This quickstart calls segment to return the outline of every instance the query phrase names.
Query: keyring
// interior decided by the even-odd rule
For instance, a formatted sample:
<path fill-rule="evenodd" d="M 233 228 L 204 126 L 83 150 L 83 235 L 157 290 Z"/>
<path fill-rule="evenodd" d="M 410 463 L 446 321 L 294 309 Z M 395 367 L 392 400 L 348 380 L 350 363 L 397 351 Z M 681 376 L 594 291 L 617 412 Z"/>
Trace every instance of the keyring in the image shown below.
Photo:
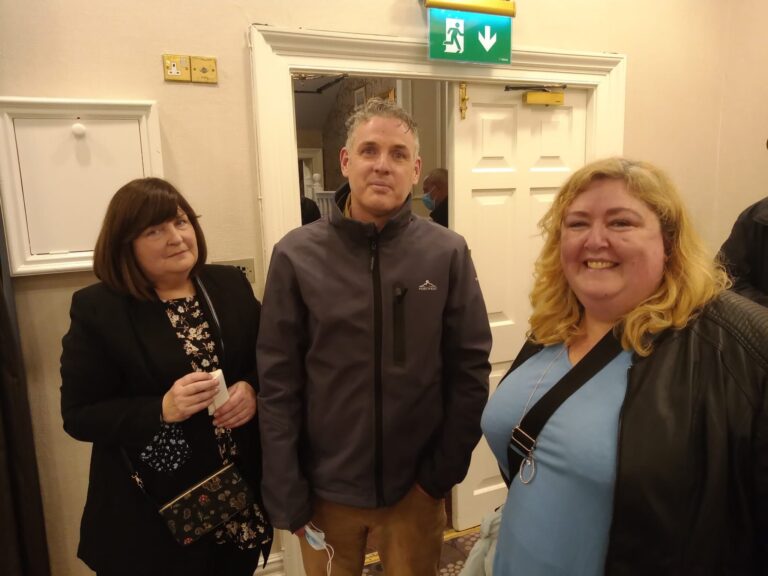
<path fill-rule="evenodd" d="M 535 476 L 536 472 L 536 468 L 535 461 L 532 456 L 528 456 L 523 459 L 520 465 L 518 477 L 523 484 L 528 484 L 532 481 Z M 526 469 L 530 470 L 529 474 L 525 474 Z"/>

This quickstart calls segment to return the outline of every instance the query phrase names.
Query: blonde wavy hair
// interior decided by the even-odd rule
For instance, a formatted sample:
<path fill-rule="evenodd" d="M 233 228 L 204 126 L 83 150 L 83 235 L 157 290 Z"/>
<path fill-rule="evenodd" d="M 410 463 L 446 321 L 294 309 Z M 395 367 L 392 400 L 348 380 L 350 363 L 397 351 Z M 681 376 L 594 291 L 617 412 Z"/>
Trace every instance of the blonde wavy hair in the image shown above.
<path fill-rule="evenodd" d="M 667 258 L 661 284 L 654 293 L 621 318 L 617 328 L 621 333 L 622 346 L 644 356 L 650 355 L 653 347 L 652 336 L 670 328 L 681 329 L 710 301 L 731 284 L 721 263 L 710 256 L 703 242 L 692 226 L 689 216 L 673 183 L 665 173 L 651 164 L 617 157 L 596 161 L 585 166 L 573 174 L 560 190 L 551 207 L 539 223 L 545 240 L 543 248 L 535 264 L 534 285 L 530 298 L 533 307 L 529 336 L 533 341 L 546 345 L 562 342 L 568 343 L 581 334 L 579 327 L 584 310 L 565 278 L 560 259 L 561 228 L 566 211 L 576 197 L 596 181 L 606 179 L 624 181 L 628 191 L 647 205 L 659 219 Z"/>

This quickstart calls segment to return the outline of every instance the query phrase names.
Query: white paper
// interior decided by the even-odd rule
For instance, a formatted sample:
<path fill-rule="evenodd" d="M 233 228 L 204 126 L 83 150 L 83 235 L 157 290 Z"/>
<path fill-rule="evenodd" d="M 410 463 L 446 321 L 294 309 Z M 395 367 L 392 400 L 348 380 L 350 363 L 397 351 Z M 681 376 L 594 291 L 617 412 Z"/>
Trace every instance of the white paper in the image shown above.
<path fill-rule="evenodd" d="M 208 407 L 208 411 L 209 415 L 213 415 L 215 411 L 229 399 L 229 395 L 222 370 L 218 369 L 211 373 L 211 375 L 218 380 L 218 392 L 214 397 L 211 404 Z"/>

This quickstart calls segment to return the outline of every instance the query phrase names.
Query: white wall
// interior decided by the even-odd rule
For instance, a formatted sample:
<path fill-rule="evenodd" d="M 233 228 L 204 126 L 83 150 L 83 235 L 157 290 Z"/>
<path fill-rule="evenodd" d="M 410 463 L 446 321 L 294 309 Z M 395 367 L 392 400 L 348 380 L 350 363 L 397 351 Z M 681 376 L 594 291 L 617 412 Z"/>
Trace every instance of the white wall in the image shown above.
<path fill-rule="evenodd" d="M 710 109 L 702 112 L 702 121 L 716 122 L 719 129 L 717 151 L 717 172 L 714 195 L 702 198 L 700 203 L 710 203 L 709 220 L 701 222 L 708 237 L 719 242 L 726 238 L 737 215 L 748 205 L 768 195 L 768 67 L 765 62 L 768 49 L 765 32 L 768 25 L 768 4 L 762 0 L 741 0 L 728 3 L 727 38 L 724 54 L 727 65 L 717 71 L 721 89 L 719 102 L 712 101 Z M 692 199 L 698 191 L 689 189 L 688 200 Z M 690 137 L 697 138 L 694 132 Z"/>
<path fill-rule="evenodd" d="M 246 31 L 250 23 L 405 36 L 423 36 L 426 19 L 423 8 L 416 0 L 351 1 L 183 0 L 100 0 L 0 0 L 0 96 L 156 99 L 159 105 L 165 173 L 188 197 L 202 218 L 212 260 L 256 256 L 257 293 L 263 285 L 254 140 L 250 122 L 249 59 Z M 768 71 L 765 66 L 764 30 L 768 27 L 768 3 L 761 0 L 718 2 L 711 0 L 581 0 L 518 0 L 512 42 L 517 46 L 620 52 L 628 55 L 625 154 L 664 165 L 678 183 L 712 249 L 721 243 L 740 209 L 768 193 L 765 140 L 768 123 Z M 68 304 L 72 291 L 93 281 L 89 273 L 14 279 L 30 393 L 53 572 L 54 576 L 88 574 L 75 557 L 79 517 L 86 489 L 88 447 L 66 437 L 61 430 L 58 402 L 60 340 L 68 325 Z M 160 55 L 165 52 L 218 57 L 219 84 L 215 86 L 164 83 Z"/>

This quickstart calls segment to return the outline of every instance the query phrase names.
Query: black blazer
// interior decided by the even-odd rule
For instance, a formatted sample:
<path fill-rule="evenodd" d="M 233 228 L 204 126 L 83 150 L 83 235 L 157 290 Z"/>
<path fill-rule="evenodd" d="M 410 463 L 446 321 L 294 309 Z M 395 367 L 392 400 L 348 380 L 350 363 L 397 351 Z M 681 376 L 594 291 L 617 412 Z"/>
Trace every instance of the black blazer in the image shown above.
<path fill-rule="evenodd" d="M 160 301 L 144 302 L 114 292 L 100 282 L 76 292 L 72 298 L 70 331 L 63 337 L 61 403 L 64 428 L 75 439 L 93 443 L 88 492 L 82 520 L 78 556 L 97 572 L 147 574 L 200 574 L 201 567 L 210 561 L 211 545 L 181 547 L 172 538 L 153 505 L 132 481 L 120 448 L 126 449 L 158 502 L 192 485 L 184 474 L 162 474 L 143 468 L 137 456 L 159 430 L 162 397 L 176 379 L 192 371 L 190 364 Z M 206 264 L 199 275 L 214 307 L 221 334 L 199 289 L 198 298 L 206 314 L 219 349 L 220 364 L 228 385 L 245 379 L 258 391 L 254 351 L 261 308 L 244 276 L 235 268 Z M 208 445 L 192 444 L 192 458 L 183 468 L 195 475 L 220 465 L 212 426 L 206 410 L 182 423 L 185 435 L 207 438 Z M 256 490 L 260 485 L 261 468 L 258 427 L 256 419 L 232 431 L 241 457 L 238 465 Z"/>

